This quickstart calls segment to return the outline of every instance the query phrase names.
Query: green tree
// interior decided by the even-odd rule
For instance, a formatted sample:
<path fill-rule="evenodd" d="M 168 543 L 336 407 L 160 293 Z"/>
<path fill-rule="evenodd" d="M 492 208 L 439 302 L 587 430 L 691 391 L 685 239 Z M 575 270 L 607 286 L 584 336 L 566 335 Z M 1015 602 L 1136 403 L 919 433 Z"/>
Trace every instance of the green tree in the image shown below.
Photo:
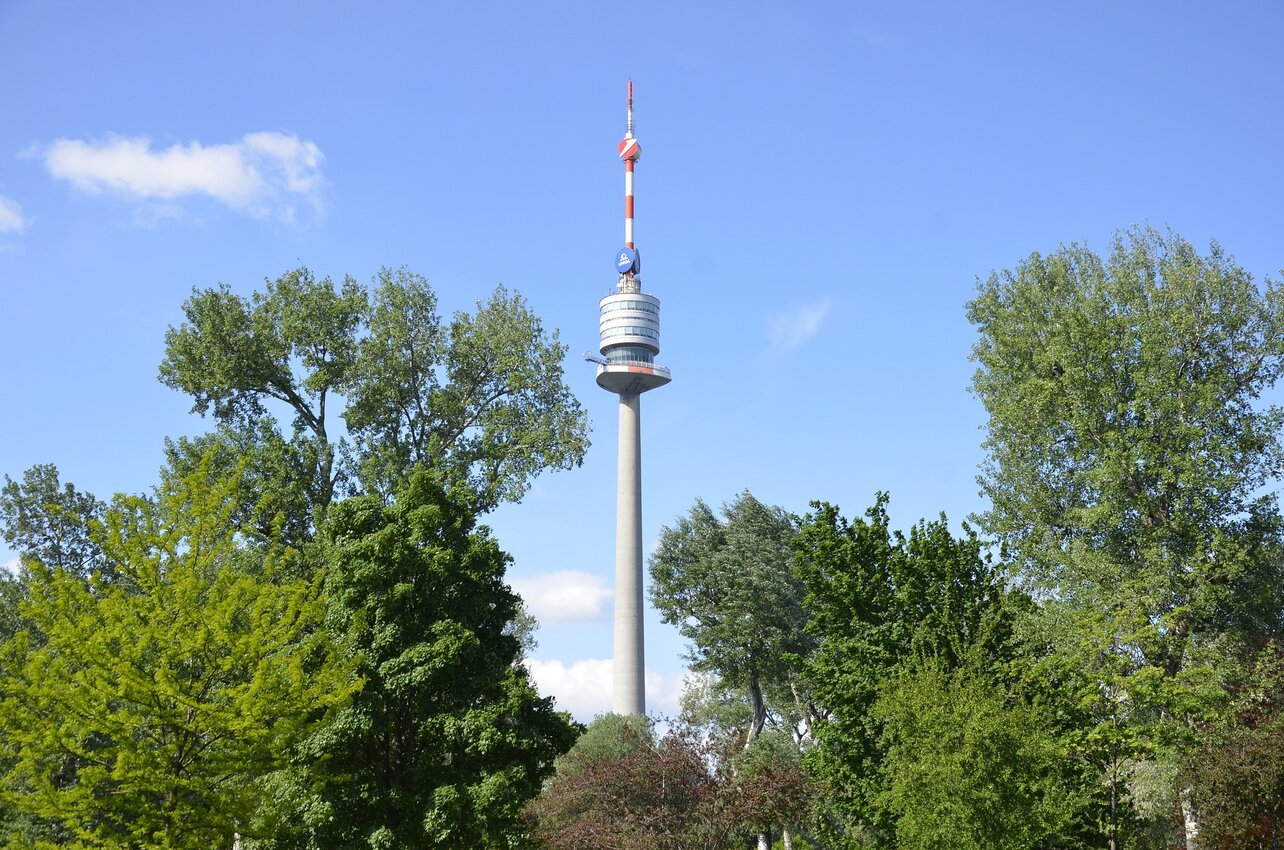
<path fill-rule="evenodd" d="M 39 464 L 25 471 L 21 482 L 16 482 L 7 475 L 0 491 L 0 533 L 6 543 L 26 559 L 35 560 L 49 567 L 57 567 L 78 575 L 86 576 L 104 566 L 101 548 L 91 532 L 95 522 L 101 519 L 106 506 L 91 494 L 77 490 L 71 483 L 60 484 L 58 469 L 52 464 Z"/>
<path fill-rule="evenodd" d="M 500 286 L 471 314 L 459 310 L 447 324 L 438 319 L 436 298 L 425 279 L 402 269 L 395 272 L 384 269 L 379 272 L 353 376 L 347 390 L 351 403 L 344 419 L 357 442 L 362 482 L 370 492 L 393 493 L 411 469 L 420 464 L 445 471 L 456 481 L 468 483 L 478 510 L 487 510 L 502 501 L 517 501 L 525 494 L 532 479 L 545 469 L 568 469 L 580 464 L 588 445 L 586 415 L 564 382 L 562 363 L 566 350 L 555 331 L 548 334 L 523 297 Z"/>
<path fill-rule="evenodd" d="M 795 521 L 783 509 L 765 506 L 746 491 L 723 508 L 721 520 L 701 499 L 673 526 L 662 529 L 659 546 L 650 559 L 651 599 L 667 623 L 675 624 L 690 644 L 691 669 L 708 677 L 711 700 L 703 707 L 704 719 L 740 726 L 742 747 L 752 748 L 770 718 L 796 720 L 806 729 L 816 720 L 800 674 L 801 660 L 811 649 L 811 639 L 805 634 L 801 584 L 793 574 L 791 542 L 796 532 Z M 770 824 L 764 824 L 758 846 L 767 848 Z M 747 712 L 735 712 L 736 704 L 747 702 Z M 774 808 L 762 800 L 764 814 Z M 688 716 L 697 716 L 687 700 Z"/>
<path fill-rule="evenodd" d="M 314 506 L 323 505 L 324 489 L 317 475 L 320 462 L 319 446 L 305 433 L 296 432 L 288 438 L 281 434 L 272 416 L 265 415 L 240 427 L 222 423 L 212 432 L 195 437 L 165 438 L 166 463 L 161 472 L 162 487 L 204 464 L 239 482 L 238 513 L 232 518 L 248 535 L 247 542 L 265 542 L 279 538 L 297 544 L 310 540 L 314 523 Z"/>
<path fill-rule="evenodd" d="M 988 672 L 970 661 L 950 671 L 936 657 L 926 656 L 907 664 L 881 690 L 870 712 L 883 729 L 880 803 L 894 816 L 896 846 L 902 850 L 1021 850 L 1076 845 L 1059 842 L 1085 804 L 1076 797 L 1084 790 L 1067 768 L 1063 750 L 1052 731 L 1052 725 L 1039 711 L 1018 700 Z"/>
<path fill-rule="evenodd" d="M 972 354 L 978 366 L 972 387 L 989 414 L 986 460 L 979 481 L 992 506 L 979 520 L 1013 554 L 1019 574 L 1037 588 L 1084 607 L 1102 610 L 1120 628 L 1106 643 L 1147 678 L 1157 672 L 1163 681 L 1138 683 L 1161 701 L 1150 715 L 1194 731 L 1216 689 L 1198 695 L 1188 666 L 1200 658 L 1199 649 L 1220 637 L 1243 640 L 1281 626 L 1280 518 L 1274 494 L 1262 489 L 1281 472 L 1281 410 L 1257 402 L 1284 371 L 1284 292 L 1269 279 L 1262 289 L 1214 243 L 1204 256 L 1175 234 L 1136 228 L 1118 234 L 1106 260 L 1077 244 L 1028 260 L 981 283 L 967 313 L 980 334 Z M 1196 845 L 1198 783 L 1182 795 L 1188 845 Z"/>
<path fill-rule="evenodd" d="M 121 580 L 110 584 L 31 559 L 22 612 L 25 624 L 0 647 L 0 758 L 5 763 L 4 799 L 17 810 L 64 826 L 77 847 L 132 848 L 203 848 L 232 846 L 233 832 L 272 821 L 260 805 L 260 782 L 285 765 L 284 756 L 321 712 L 347 699 L 358 684 L 321 628 L 325 608 L 317 580 L 273 583 L 282 561 L 294 555 L 279 547 L 247 565 L 233 524 L 235 483 L 213 482 L 198 473 L 154 501 L 123 499 L 105 514 L 94 541 Z"/>
<path fill-rule="evenodd" d="M 216 440 L 243 454 L 252 434 L 255 482 L 265 488 L 251 503 L 284 486 L 281 507 L 295 526 L 313 521 L 301 506 L 315 510 L 356 489 L 390 498 L 416 463 L 438 468 L 471 487 L 473 505 L 481 511 L 522 496 L 539 471 L 579 465 L 588 446 L 586 416 L 564 383 L 561 365 L 565 352 L 555 333 L 547 333 L 521 297 L 500 287 L 473 314 L 459 312 L 446 324 L 438 316 L 436 298 L 425 279 L 404 269 L 379 271 L 373 291 L 347 277 L 338 286 L 302 268 L 286 273 L 246 300 L 225 286 L 195 292 L 184 305 L 186 323 L 166 333 L 166 356 L 160 367 L 160 381 L 194 397 L 193 413 L 212 413 L 222 427 L 211 438 L 170 444 L 169 464 L 180 477 Z M 342 417 L 356 448 L 335 426 L 332 412 L 346 401 Z M 277 420 L 278 409 L 293 417 L 288 435 Z"/>
<path fill-rule="evenodd" d="M 746 491 L 723 508 L 721 520 L 701 499 L 673 526 L 662 529 L 658 548 L 650 558 L 651 598 L 666 623 L 674 624 L 690 643 L 691 670 L 716 676 L 721 687 L 749 695 L 751 712 L 743 741 L 747 747 L 761 732 L 768 717 L 768 690 L 779 698 L 800 682 L 797 661 L 810 652 L 811 640 L 804 631 L 803 588 L 793 572 L 792 540 L 797 530 L 794 520 L 780 508 L 765 506 Z"/>
<path fill-rule="evenodd" d="M 211 409 L 218 423 L 250 431 L 270 415 L 269 401 L 284 406 L 292 416 L 294 435 L 308 434 L 316 448 L 314 475 L 317 505 L 327 506 L 344 479 L 345 470 L 335 461 L 346 443 L 332 438 L 329 405 L 350 379 L 357 358 L 358 333 L 369 303 L 366 292 L 352 277 L 345 278 L 338 290 L 329 278 L 319 280 L 305 267 L 282 275 L 248 300 L 232 293 L 227 285 L 196 292 L 182 306 L 188 322 L 166 332 L 166 355 L 160 367 L 160 379 L 166 385 L 190 394 L 194 400 L 192 411 L 205 416 Z"/>
<path fill-rule="evenodd" d="M 830 714 L 815 730 L 817 744 L 807 755 L 813 773 L 827 788 L 829 837 L 850 847 L 890 847 L 895 833 L 895 813 L 882 803 L 882 766 L 886 750 L 883 723 L 873 709 L 883 684 L 917 656 L 935 656 L 948 672 L 960 667 L 971 652 L 997 665 L 1013 656 L 1011 606 L 1000 569 L 983 553 L 980 541 L 969 528 L 956 539 L 944 519 L 917 523 L 907 536 L 891 532 L 883 493 L 863 518 L 847 521 L 833 505 L 818 503 L 804 519 L 795 542 L 809 619 L 807 629 L 819 643 L 807 667 L 817 698 Z"/>
<path fill-rule="evenodd" d="M 507 847 L 521 838 L 521 811 L 575 737 L 574 724 L 537 693 L 520 661 L 520 640 L 511 627 L 520 607 L 518 597 L 502 582 L 509 558 L 476 522 L 462 489 L 449 495 L 432 473 L 417 471 L 390 505 L 375 497 L 358 497 L 333 505 L 326 526 L 331 628 L 350 633 L 350 650 L 359 660 L 365 687 L 307 747 L 346 779 L 328 786 L 309 805 L 330 813 L 312 832 L 315 847 L 412 848 Z"/>

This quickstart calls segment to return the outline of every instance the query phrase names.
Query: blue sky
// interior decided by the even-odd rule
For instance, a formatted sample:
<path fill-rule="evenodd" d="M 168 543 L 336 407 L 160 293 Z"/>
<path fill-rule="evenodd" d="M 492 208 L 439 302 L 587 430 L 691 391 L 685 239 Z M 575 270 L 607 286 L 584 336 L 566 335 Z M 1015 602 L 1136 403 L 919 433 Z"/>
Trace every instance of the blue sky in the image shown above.
<path fill-rule="evenodd" d="M 743 490 L 799 513 L 820 498 L 857 515 L 884 489 L 899 526 L 945 510 L 954 522 L 984 506 L 975 492 L 984 414 L 967 391 L 973 333 L 962 311 L 978 277 L 1074 240 L 1104 252 L 1114 229 L 1141 222 L 1171 227 L 1203 248 L 1215 237 L 1259 280 L 1284 265 L 1279 44 L 1284 8 L 1279 2 L 878 3 L 366 3 L 70 3 L 0 0 L 0 474 L 54 461 L 66 479 L 99 495 L 147 490 L 156 480 L 164 437 L 205 431 L 186 399 L 155 380 L 165 334 L 190 291 L 224 282 L 243 294 L 302 262 L 320 274 L 368 280 L 382 264 L 427 274 L 447 311 L 470 306 L 501 282 L 523 294 L 569 346 L 567 379 L 592 416 L 595 442 L 583 469 L 542 477 L 527 499 L 487 518 L 516 563 L 510 576 L 543 621 L 532 669 L 543 687 L 583 719 L 609 706 L 616 399 L 597 388 L 581 353 L 596 346 L 596 301 L 614 285 L 612 257 L 622 241 L 622 169 L 614 150 L 623 129 L 625 80 L 634 79 L 638 138 L 637 243 L 646 258 L 644 288 L 662 299 L 662 355 L 674 383 L 643 398 L 644 536 L 650 542 L 698 497 L 717 505 Z M 683 671 L 681 639 L 652 616 L 647 635 L 651 710 L 673 711 Z"/>

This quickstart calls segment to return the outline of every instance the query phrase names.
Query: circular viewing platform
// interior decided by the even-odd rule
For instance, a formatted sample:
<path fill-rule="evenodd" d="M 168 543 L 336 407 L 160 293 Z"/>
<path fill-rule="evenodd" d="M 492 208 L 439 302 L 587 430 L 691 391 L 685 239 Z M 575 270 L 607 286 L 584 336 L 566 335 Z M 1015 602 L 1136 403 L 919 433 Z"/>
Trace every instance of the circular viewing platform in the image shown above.
<path fill-rule="evenodd" d="M 595 380 L 599 386 L 611 392 L 623 395 L 639 394 L 664 385 L 671 381 L 671 374 L 669 368 L 641 361 L 615 361 L 599 364 Z"/>

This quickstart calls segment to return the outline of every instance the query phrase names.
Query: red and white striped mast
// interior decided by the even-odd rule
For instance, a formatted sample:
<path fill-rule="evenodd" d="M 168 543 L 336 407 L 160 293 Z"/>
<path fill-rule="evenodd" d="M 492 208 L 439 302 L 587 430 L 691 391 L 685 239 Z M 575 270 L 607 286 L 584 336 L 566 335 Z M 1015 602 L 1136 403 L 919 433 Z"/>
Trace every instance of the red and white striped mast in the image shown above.
<path fill-rule="evenodd" d="M 626 133 L 619 145 L 619 157 L 623 160 L 625 167 L 625 244 L 628 249 L 635 249 L 634 238 L 634 190 L 633 186 L 634 164 L 640 157 L 640 145 L 634 136 L 632 80 L 628 80 Z M 626 273 L 632 277 L 633 270 Z"/>

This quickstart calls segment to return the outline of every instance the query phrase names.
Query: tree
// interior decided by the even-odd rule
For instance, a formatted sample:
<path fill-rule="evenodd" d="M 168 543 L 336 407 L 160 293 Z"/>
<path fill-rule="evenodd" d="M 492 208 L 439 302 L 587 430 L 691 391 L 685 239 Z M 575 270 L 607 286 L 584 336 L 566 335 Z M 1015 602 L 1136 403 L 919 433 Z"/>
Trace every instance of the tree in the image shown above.
<path fill-rule="evenodd" d="M 662 529 L 659 546 L 650 559 L 651 599 L 667 623 L 675 624 L 692 645 L 688 655 L 693 671 L 715 677 L 714 692 L 746 696 L 749 710 L 742 734 L 743 747 L 751 748 L 769 719 L 769 702 L 791 709 L 803 685 L 798 672 L 801 658 L 810 651 L 810 641 L 803 628 L 802 587 L 793 574 L 791 542 L 796 530 L 794 520 L 780 508 L 765 506 L 746 491 L 724 508 L 721 521 L 705 503 L 698 499 L 688 516 L 680 517 L 675 527 Z M 759 847 L 767 847 L 766 827 L 760 834 Z"/>
<path fill-rule="evenodd" d="M 249 301 L 235 294 L 227 286 L 195 292 L 182 306 L 188 322 L 166 332 L 166 355 L 160 367 L 160 381 L 194 398 L 193 412 L 204 415 L 212 409 L 218 423 L 249 430 L 269 415 L 268 401 L 284 405 L 293 416 L 294 434 L 308 434 L 316 447 L 315 474 L 318 506 L 328 506 L 346 471 L 335 466 L 336 456 L 345 443 L 330 438 L 329 404 L 350 379 L 357 357 L 359 328 L 369 305 L 366 293 L 353 278 L 346 277 L 338 290 L 329 278 L 318 281 L 307 268 L 299 268 L 267 283 L 266 292 L 255 292 Z"/>
<path fill-rule="evenodd" d="M 0 762 L 5 763 L 4 798 L 16 810 L 62 825 L 80 846 L 134 848 L 202 848 L 231 846 L 234 831 L 273 820 L 260 805 L 260 781 L 285 764 L 284 756 L 320 713 L 346 700 L 357 684 L 320 625 L 325 612 L 317 581 L 272 582 L 281 561 L 294 556 L 279 547 L 247 565 L 233 524 L 235 484 L 196 475 L 152 501 L 124 498 L 105 514 L 92 539 L 121 580 L 112 583 L 30 559 L 22 627 L 0 647 Z"/>
<path fill-rule="evenodd" d="M 1072 771 L 1067 771 L 1063 750 L 1040 711 L 1021 702 L 987 671 L 970 662 L 949 672 L 937 657 L 925 656 L 910 662 L 882 688 L 871 712 L 883 728 L 882 790 L 877 798 L 895 817 L 896 846 L 905 850 L 1032 850 L 1036 848 L 1080 846 L 1058 841 L 1083 806 L 1082 789 Z"/>
<path fill-rule="evenodd" d="M 473 507 L 484 511 L 504 500 L 519 500 L 539 471 L 579 465 L 587 447 L 587 416 L 564 383 L 561 363 L 566 349 L 541 324 L 521 297 L 500 287 L 471 315 L 460 311 L 446 324 L 438 317 L 436 298 L 425 279 L 404 269 L 380 271 L 373 292 L 347 276 L 339 286 L 302 268 L 286 273 L 246 300 L 225 286 L 194 292 L 183 306 L 187 322 L 168 331 L 159 380 L 194 397 L 193 413 L 212 413 L 222 427 L 214 438 L 170 445 L 170 462 L 180 476 L 213 439 L 244 453 L 243 437 L 253 435 L 264 496 L 278 483 L 292 489 L 285 506 L 297 525 L 300 499 L 315 511 L 356 489 L 390 498 L 416 464 L 430 465 L 471 486 Z M 346 398 L 343 420 L 356 445 L 336 433 L 332 410 Z M 275 416 L 281 408 L 293 417 L 288 436 Z"/>
<path fill-rule="evenodd" d="M 768 715 L 766 691 L 774 688 L 777 694 L 788 693 L 790 682 L 797 683 L 796 660 L 809 652 L 810 640 L 802 629 L 806 619 L 802 606 L 802 586 L 793 573 L 791 542 L 796 532 L 795 522 L 781 508 L 767 507 L 746 491 L 724 508 L 722 520 L 701 500 L 673 526 L 662 529 L 658 548 L 650 558 L 651 598 L 666 623 L 675 624 L 691 645 L 688 656 L 694 671 L 716 674 L 722 686 L 749 694 L 752 712 L 743 743 L 747 747 L 762 730 Z"/>
<path fill-rule="evenodd" d="M 25 471 L 20 484 L 5 475 L 5 485 L 0 491 L 0 524 L 4 541 L 26 558 L 85 577 L 104 566 L 101 549 L 91 532 L 94 523 L 100 520 L 106 506 L 91 494 L 77 490 L 71 483 L 60 484 L 58 469 L 53 464 L 39 464 Z"/>
<path fill-rule="evenodd" d="M 1111 642 L 1118 653 L 1143 660 L 1139 668 L 1175 682 L 1198 651 L 1218 636 L 1241 640 L 1281 626 L 1280 517 L 1274 494 L 1262 490 L 1281 471 L 1281 409 L 1257 403 L 1284 371 L 1284 292 L 1269 279 L 1262 289 L 1214 243 L 1205 257 L 1173 233 L 1137 228 L 1117 234 L 1108 259 L 1075 244 L 1028 260 L 981 283 L 967 313 L 980 334 L 972 355 L 978 366 L 972 387 L 989 414 L 986 460 L 979 481 L 992 506 L 979 520 L 1013 555 L 1021 576 L 1041 591 L 1106 612 L 1122 629 Z M 1181 687 L 1159 713 L 1193 729 L 1212 692 L 1194 701 Z M 1187 844 L 1197 844 L 1196 788 L 1183 793 Z"/>
<path fill-rule="evenodd" d="M 300 545 L 311 539 L 314 522 L 314 508 L 323 504 L 325 487 L 317 474 L 321 458 L 318 443 L 298 431 L 287 439 L 279 431 L 272 417 L 265 415 L 241 427 L 221 423 L 215 431 L 199 436 L 165 440 L 166 463 L 161 472 L 162 487 L 204 464 L 239 483 L 238 512 L 232 519 L 247 533 L 247 542 L 259 543 L 279 539 Z"/>
<path fill-rule="evenodd" d="M 359 661 L 365 688 L 307 746 L 316 757 L 327 757 L 344 780 L 329 784 L 308 805 L 327 813 L 311 832 L 314 845 L 383 848 L 503 848 L 521 837 L 521 807 L 538 792 L 556 757 L 572 745 L 575 731 L 568 717 L 553 710 L 551 700 L 539 696 L 520 662 L 520 641 L 511 629 L 520 601 L 502 581 L 509 558 L 476 522 L 462 487 L 448 494 L 434 474 L 417 470 L 390 505 L 375 497 L 356 497 L 334 505 L 325 525 L 331 629 L 350 634 L 349 650 Z"/>
<path fill-rule="evenodd" d="M 716 850 L 736 846 L 764 826 L 763 817 L 778 822 L 796 819 L 806 811 L 810 789 L 791 742 L 786 738 L 781 746 L 764 746 L 773 736 L 765 735 L 747 752 L 738 741 L 710 738 L 679 722 L 658 737 L 653 722 L 643 718 L 607 715 L 596 720 L 568 753 L 558 760 L 555 775 L 528 808 L 539 844 L 553 850 Z"/>
<path fill-rule="evenodd" d="M 352 380 L 347 388 L 351 404 L 344 418 L 359 447 L 361 478 L 369 492 L 392 493 L 416 464 L 448 471 L 454 480 L 467 483 L 477 509 L 485 511 L 501 501 L 517 501 L 524 495 L 532 479 L 545 469 L 568 469 L 580 464 L 588 446 L 586 415 L 565 384 L 561 365 L 566 352 L 555 331 L 549 335 L 523 298 L 499 285 L 473 315 L 460 311 L 445 326 L 436 315 L 437 301 L 425 279 L 402 269 L 395 272 L 381 269 Z"/>
<path fill-rule="evenodd" d="M 968 527 L 956 539 L 944 518 L 914 525 L 907 536 L 891 532 L 883 493 L 862 519 L 846 520 L 833 505 L 818 502 L 805 518 L 795 539 L 799 575 L 806 588 L 807 628 L 818 644 L 806 667 L 818 700 L 830 716 L 815 728 L 817 744 L 806 756 L 813 775 L 827 787 L 829 833 L 846 847 L 891 847 L 896 827 L 895 812 L 881 802 L 883 761 L 886 753 L 883 722 L 873 709 L 883 684 L 918 656 L 936 657 L 945 671 L 956 670 L 971 653 L 996 665 L 1012 657 L 1012 608 L 1001 571 L 982 551 L 981 542 Z"/>
<path fill-rule="evenodd" d="M 1216 846 L 1233 846 L 1250 850 L 1278 850 L 1284 837 L 1284 648 L 1279 640 L 1268 641 L 1231 665 L 1230 699 L 1183 767 L 1188 782 L 1200 782 L 1203 826 Z"/>

